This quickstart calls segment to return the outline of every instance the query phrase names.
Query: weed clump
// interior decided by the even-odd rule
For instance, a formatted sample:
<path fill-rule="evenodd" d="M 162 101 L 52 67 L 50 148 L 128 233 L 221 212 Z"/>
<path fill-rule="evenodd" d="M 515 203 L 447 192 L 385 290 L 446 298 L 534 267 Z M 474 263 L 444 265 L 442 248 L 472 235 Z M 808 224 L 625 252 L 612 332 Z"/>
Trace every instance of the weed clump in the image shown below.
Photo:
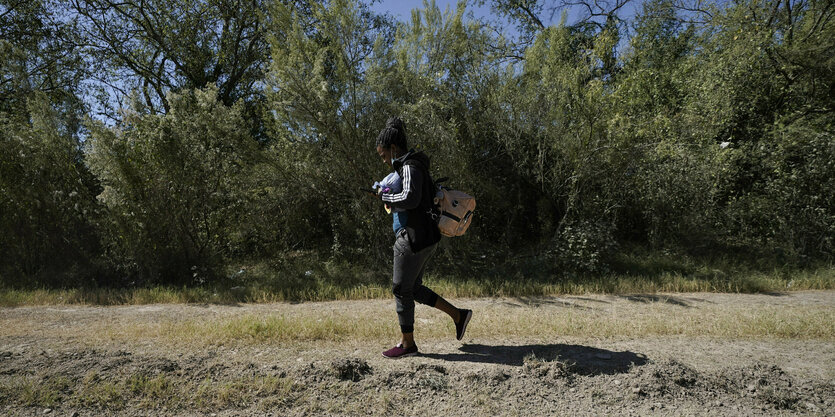
<path fill-rule="evenodd" d="M 340 358 L 332 361 L 331 364 L 332 369 L 340 380 L 347 381 L 357 382 L 364 378 L 367 375 L 372 373 L 372 370 L 366 361 L 356 358 Z"/>
<path fill-rule="evenodd" d="M 638 381 L 636 385 L 636 392 L 654 397 L 660 396 L 662 397 L 682 395 L 692 388 L 696 386 L 700 378 L 697 372 L 688 366 L 674 359 L 672 359 L 659 363 L 652 363 L 648 366 L 640 371 L 642 375 L 638 377 Z"/>
<path fill-rule="evenodd" d="M 560 380 L 572 381 L 577 372 L 577 367 L 574 363 L 560 361 L 555 359 L 550 361 L 533 355 L 528 355 L 523 359 L 522 374 L 531 377 L 536 378 L 544 382 L 554 382 Z"/>
<path fill-rule="evenodd" d="M 757 364 L 753 366 L 733 371 L 726 371 L 723 376 L 726 383 L 725 389 L 742 397 L 749 397 L 778 409 L 789 410 L 795 409 L 801 398 L 798 388 L 792 378 L 776 365 Z"/>

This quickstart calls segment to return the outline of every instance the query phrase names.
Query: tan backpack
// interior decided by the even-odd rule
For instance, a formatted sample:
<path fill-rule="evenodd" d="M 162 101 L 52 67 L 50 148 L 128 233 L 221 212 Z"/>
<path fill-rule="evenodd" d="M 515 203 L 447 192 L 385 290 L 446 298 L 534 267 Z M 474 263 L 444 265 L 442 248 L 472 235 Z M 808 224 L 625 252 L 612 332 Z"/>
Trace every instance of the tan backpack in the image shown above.
<path fill-rule="evenodd" d="M 475 198 L 461 191 L 438 185 L 438 190 L 434 199 L 435 207 L 436 212 L 434 216 L 437 222 L 440 231 L 443 236 L 451 237 L 455 237 L 463 235 L 469 227 L 476 204 Z M 436 184 L 442 182 L 445 178 L 435 182 Z"/>

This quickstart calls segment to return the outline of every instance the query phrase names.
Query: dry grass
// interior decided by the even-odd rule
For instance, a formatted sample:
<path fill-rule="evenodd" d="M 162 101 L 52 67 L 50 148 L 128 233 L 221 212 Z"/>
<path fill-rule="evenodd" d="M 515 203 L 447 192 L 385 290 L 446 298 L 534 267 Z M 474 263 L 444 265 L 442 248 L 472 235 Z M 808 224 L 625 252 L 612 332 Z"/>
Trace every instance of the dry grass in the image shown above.
<path fill-rule="evenodd" d="M 54 407 L 58 406 L 118 410 L 130 407 L 145 409 L 156 409 L 163 408 L 174 409 L 186 407 L 207 410 L 214 410 L 232 407 L 246 407 L 259 397 L 270 397 L 274 404 L 291 402 L 295 392 L 300 390 L 297 384 L 289 378 L 270 376 L 241 377 L 223 381 L 206 380 L 198 382 L 184 381 L 180 378 L 163 375 L 150 376 L 140 373 L 132 374 L 118 378 L 106 377 L 93 372 L 76 382 L 61 376 L 53 376 L 37 381 L 27 377 L 8 378 L 0 384 L 0 398 L 10 398 L 24 406 Z"/>
<path fill-rule="evenodd" d="M 497 306 L 479 309 L 469 331 L 469 336 L 476 339 L 515 338 L 534 338 L 549 335 L 600 338 L 625 338 L 680 335 L 690 337 L 703 336 L 734 339 L 762 338 L 811 339 L 835 340 L 835 323 L 832 319 L 833 309 L 817 307 L 779 307 L 763 306 L 755 309 L 737 308 L 729 306 L 677 311 L 669 306 L 650 305 L 642 309 L 613 309 L 609 311 L 586 311 L 575 309 L 549 309 L 531 310 Z M 254 316 L 250 315 L 226 319 L 216 323 L 194 320 L 163 325 L 156 332 L 154 328 L 129 330 L 122 334 L 109 329 L 113 339 L 132 338 L 132 332 L 166 342 L 174 341 L 173 336 L 201 344 L 251 344 L 272 343 L 281 344 L 312 341 L 379 340 L 397 332 L 392 312 L 386 310 L 366 312 L 360 316 L 340 313 L 325 317 L 307 314 Z M 451 321 L 442 315 L 428 313 L 422 314 L 429 322 L 419 330 L 424 338 L 446 338 L 455 331 Z"/>
<path fill-rule="evenodd" d="M 489 278 L 454 279 L 446 277 L 431 276 L 426 280 L 438 292 L 454 298 L 506 297 L 599 294 L 694 292 L 766 293 L 771 292 L 835 289 L 835 267 L 831 265 L 805 270 L 761 272 L 747 271 L 730 274 L 706 267 L 696 268 L 690 273 L 650 271 L 646 274 L 559 278 L 514 276 L 501 279 Z M 358 281 L 353 272 L 345 271 L 343 277 L 337 272 L 330 271 L 326 276 L 314 276 L 306 281 L 289 283 L 275 277 L 254 279 L 229 288 L 180 287 L 67 289 L 63 290 L 47 289 L 21 290 L 0 288 L 0 306 L 8 307 L 46 305 L 128 305 L 202 303 L 223 304 L 246 303 L 269 303 L 289 301 L 314 301 L 388 299 L 391 295 L 389 283 Z"/>
<path fill-rule="evenodd" d="M 457 304 L 475 309 L 475 315 L 467 335 L 475 339 L 528 339 L 560 337 L 603 338 L 628 338 L 666 336 L 707 337 L 725 339 L 755 339 L 766 338 L 812 340 L 835 340 L 833 292 L 810 293 L 817 302 L 783 302 L 792 296 L 691 294 L 682 296 L 666 295 L 555 297 L 456 300 Z M 337 343 L 375 341 L 391 337 L 398 332 L 392 301 L 369 300 L 317 303 L 222 306 L 119 307 L 104 309 L 80 308 L 71 313 L 38 310 L 38 314 L 5 315 L 0 321 L 7 336 L 24 336 L 39 332 L 63 339 L 71 339 L 93 344 L 151 343 L 165 345 L 212 346 L 304 345 L 315 342 Z M 437 310 L 418 305 L 416 309 L 416 327 L 421 339 L 444 339 L 454 332 L 452 320 Z M 79 312 L 89 311 L 86 321 L 73 320 Z M 721 302 L 708 301 L 713 297 L 731 297 Z M 747 297 L 744 303 L 734 302 L 734 297 Z M 142 309 L 156 309 L 147 313 Z"/>
<path fill-rule="evenodd" d="M 81 306 L 7 308 L 0 315 L 1 340 L 37 340 L 39 346 L 71 347 L 86 352 L 146 346 L 174 354 L 213 351 L 235 352 L 226 357 L 263 364 L 277 362 L 276 351 L 286 362 L 297 352 L 349 349 L 395 338 L 398 332 L 392 299 L 330 302 L 221 305 L 164 305 L 97 307 Z M 712 293 L 566 296 L 562 297 L 514 297 L 451 300 L 456 304 L 476 310 L 466 339 L 510 344 L 544 340 L 658 339 L 696 341 L 707 337 L 718 343 L 746 340 L 774 340 L 827 345 L 835 340 L 835 291 L 818 291 L 767 295 L 716 294 Z M 164 413 L 174 410 L 208 410 L 247 409 L 254 413 L 292 408 L 297 414 L 390 414 L 398 410 L 404 392 L 367 389 L 373 385 L 352 384 L 299 379 L 300 374 L 248 370 L 230 374 L 196 374 L 182 370 L 159 372 L 153 367 L 142 368 L 125 365 L 122 372 L 89 369 L 86 362 L 75 360 L 84 367 L 74 374 L 58 369 L 41 369 L 38 373 L 0 375 L 0 400 L 19 407 L 66 407 L 109 412 L 147 410 Z M 449 340 L 454 331 L 452 323 L 444 314 L 424 306 L 416 306 L 416 327 L 420 341 Z M 477 413 L 497 413 L 491 387 L 484 386 L 484 393 L 477 392 L 467 401 Z M 445 392 L 451 379 L 425 380 L 429 392 Z M 273 352 L 257 360 L 252 354 L 263 351 Z M 315 396 L 323 391 L 333 394 L 325 397 Z M 231 366 L 245 369 L 244 362 Z"/>

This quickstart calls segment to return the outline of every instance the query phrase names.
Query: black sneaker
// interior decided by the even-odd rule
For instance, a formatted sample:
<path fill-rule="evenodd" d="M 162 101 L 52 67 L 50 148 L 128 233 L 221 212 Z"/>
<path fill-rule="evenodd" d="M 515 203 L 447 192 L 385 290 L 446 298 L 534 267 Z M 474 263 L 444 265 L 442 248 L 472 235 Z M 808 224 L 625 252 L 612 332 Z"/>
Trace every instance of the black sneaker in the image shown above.
<path fill-rule="evenodd" d="M 463 338 L 469 322 L 472 317 L 472 310 L 461 309 L 459 311 L 460 317 L 460 321 L 456 325 L 456 336 L 459 341 Z"/>

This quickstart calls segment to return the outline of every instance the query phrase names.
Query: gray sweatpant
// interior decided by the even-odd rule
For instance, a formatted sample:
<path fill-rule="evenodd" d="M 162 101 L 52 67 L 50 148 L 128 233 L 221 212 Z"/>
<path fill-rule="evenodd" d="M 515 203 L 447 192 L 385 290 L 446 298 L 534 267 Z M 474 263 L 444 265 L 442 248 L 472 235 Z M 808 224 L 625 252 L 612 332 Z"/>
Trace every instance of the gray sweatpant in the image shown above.
<path fill-rule="evenodd" d="M 414 329 L 414 313 L 415 301 L 434 307 L 439 296 L 421 283 L 428 260 L 435 251 L 437 244 L 433 245 L 422 250 L 413 254 L 405 228 L 398 231 L 393 249 L 394 254 L 393 265 L 393 290 L 396 300 L 396 309 L 402 333 L 412 333 Z"/>

